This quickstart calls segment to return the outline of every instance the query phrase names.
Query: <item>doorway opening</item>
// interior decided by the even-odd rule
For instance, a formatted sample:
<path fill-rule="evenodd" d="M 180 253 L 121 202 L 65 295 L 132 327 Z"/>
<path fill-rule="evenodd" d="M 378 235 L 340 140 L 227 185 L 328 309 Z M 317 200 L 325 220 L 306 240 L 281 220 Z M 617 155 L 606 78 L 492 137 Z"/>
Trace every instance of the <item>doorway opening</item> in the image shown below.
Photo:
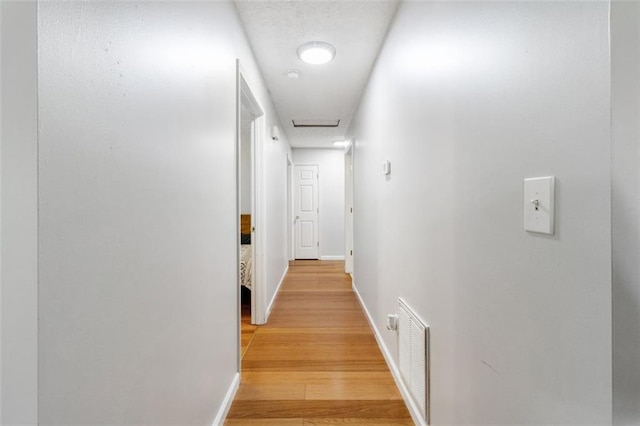
<path fill-rule="evenodd" d="M 240 160 L 239 164 L 240 174 L 239 184 L 240 188 L 240 254 L 239 258 L 240 278 L 240 300 L 242 323 L 254 324 L 255 300 L 253 289 L 254 280 L 253 273 L 254 258 L 255 252 L 253 248 L 253 219 L 254 202 L 253 198 L 254 192 L 253 142 L 253 130 L 256 118 L 249 107 L 243 102 L 240 108 L 240 149 L 239 154 Z M 243 352 L 245 346 L 243 341 Z"/>
<path fill-rule="evenodd" d="M 241 64 L 237 60 L 237 84 L 236 157 L 237 165 L 236 178 L 237 192 L 236 196 L 238 224 L 236 230 L 238 237 L 238 294 L 237 301 L 239 308 L 238 328 L 239 364 L 240 369 L 241 359 L 245 346 L 242 337 L 243 326 L 264 324 L 266 309 L 263 272 L 263 229 L 261 225 L 263 218 L 263 206 L 261 186 L 262 178 L 262 150 L 265 132 L 265 122 L 263 110 L 254 95 L 242 71 Z"/>

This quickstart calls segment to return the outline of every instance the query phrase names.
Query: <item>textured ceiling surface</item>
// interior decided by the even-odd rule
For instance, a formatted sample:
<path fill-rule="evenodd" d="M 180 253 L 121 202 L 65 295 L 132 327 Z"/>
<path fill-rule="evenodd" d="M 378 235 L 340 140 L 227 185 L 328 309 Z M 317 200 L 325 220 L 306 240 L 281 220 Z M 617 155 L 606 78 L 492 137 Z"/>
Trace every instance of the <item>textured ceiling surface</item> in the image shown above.
<path fill-rule="evenodd" d="M 292 147 L 333 147 L 332 141 L 343 140 L 397 5 L 397 0 L 340 0 L 326 1 L 310 0 L 278 1 L 234 0 L 257 60 L 271 94 L 280 119 Z M 336 57 L 332 62 L 321 65 L 310 65 L 302 62 L 297 56 L 297 47 L 309 41 L 325 41 L 336 47 Z M 296 120 L 328 120 L 341 119 L 338 128 L 294 128 L 291 121 Z M 300 77 L 296 79 L 287 78 L 286 72 L 291 69 L 300 70 Z"/>

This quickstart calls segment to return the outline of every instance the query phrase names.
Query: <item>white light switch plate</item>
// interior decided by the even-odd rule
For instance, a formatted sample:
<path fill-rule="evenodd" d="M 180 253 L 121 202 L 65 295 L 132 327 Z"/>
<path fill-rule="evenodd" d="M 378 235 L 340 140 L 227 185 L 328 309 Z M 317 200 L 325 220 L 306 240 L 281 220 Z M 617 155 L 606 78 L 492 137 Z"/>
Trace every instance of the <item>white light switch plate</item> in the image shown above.
<path fill-rule="evenodd" d="M 550 176 L 548 177 L 532 178 L 524 180 L 524 230 L 528 231 L 553 235 L 554 233 L 554 207 L 555 177 Z"/>
<path fill-rule="evenodd" d="M 383 174 L 386 175 L 390 175 L 391 171 L 391 164 L 389 160 L 386 160 L 383 164 Z"/>

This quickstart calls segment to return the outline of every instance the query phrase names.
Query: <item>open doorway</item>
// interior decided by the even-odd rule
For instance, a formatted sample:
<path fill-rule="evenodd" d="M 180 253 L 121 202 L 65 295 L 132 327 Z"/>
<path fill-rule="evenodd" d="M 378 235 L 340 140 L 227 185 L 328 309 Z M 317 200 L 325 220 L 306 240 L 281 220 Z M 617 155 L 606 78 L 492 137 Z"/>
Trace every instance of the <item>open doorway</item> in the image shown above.
<path fill-rule="evenodd" d="M 240 277 L 240 300 L 241 320 L 243 327 L 255 323 L 254 313 L 255 299 L 253 290 L 254 278 L 253 270 L 255 250 L 253 250 L 253 219 L 254 202 L 253 198 L 254 192 L 253 141 L 253 131 L 255 116 L 248 105 L 242 102 L 240 108 L 240 130 L 239 171 L 240 177 L 239 181 L 240 193 L 240 249 L 239 263 Z M 242 351 L 246 349 L 243 332 Z"/>
<path fill-rule="evenodd" d="M 260 224 L 263 217 L 261 185 L 262 153 L 265 123 L 263 110 L 255 98 L 238 62 L 237 67 L 237 127 L 236 131 L 237 171 L 238 257 L 238 304 L 240 313 L 238 321 L 238 329 L 240 357 L 243 353 L 243 328 L 247 325 L 264 324 L 266 307 L 263 285 L 263 228 Z"/>

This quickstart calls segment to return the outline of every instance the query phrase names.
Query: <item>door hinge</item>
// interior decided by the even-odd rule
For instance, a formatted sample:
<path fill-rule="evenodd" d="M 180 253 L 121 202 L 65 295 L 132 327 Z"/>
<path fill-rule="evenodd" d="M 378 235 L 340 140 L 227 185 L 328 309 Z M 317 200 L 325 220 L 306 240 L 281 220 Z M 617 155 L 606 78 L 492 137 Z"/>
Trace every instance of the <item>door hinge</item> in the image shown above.
<path fill-rule="evenodd" d="M 353 213 L 353 209 L 351 206 L 350 211 L 350 213 Z"/>
<path fill-rule="evenodd" d="M 317 209 L 317 213 L 319 213 L 319 206 Z"/>
<path fill-rule="evenodd" d="M 350 250 L 350 255 L 353 256 L 353 250 Z"/>
<path fill-rule="evenodd" d="M 317 247 L 319 247 L 319 240 L 317 243 Z"/>

